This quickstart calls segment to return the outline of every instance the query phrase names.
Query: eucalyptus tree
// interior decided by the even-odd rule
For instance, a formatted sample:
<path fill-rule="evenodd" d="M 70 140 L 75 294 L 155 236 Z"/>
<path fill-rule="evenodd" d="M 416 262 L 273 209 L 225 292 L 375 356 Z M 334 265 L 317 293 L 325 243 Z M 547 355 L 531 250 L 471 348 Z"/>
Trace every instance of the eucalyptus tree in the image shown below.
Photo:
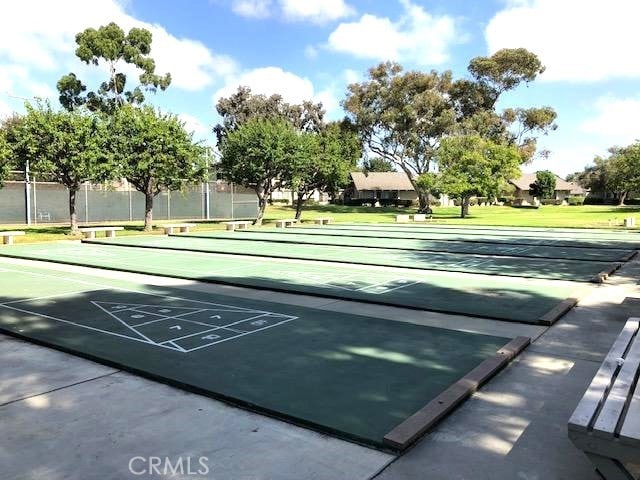
<path fill-rule="evenodd" d="M 60 102 L 65 109 L 72 110 L 83 105 L 93 111 L 114 112 L 117 107 L 125 103 L 142 104 L 145 99 L 144 91 L 156 92 L 158 88 L 164 91 L 171 84 L 171 74 L 159 75 L 155 73 L 155 60 L 150 56 L 152 40 L 151 32 L 142 28 L 131 28 L 127 34 L 114 22 L 96 29 L 88 28 L 76 35 L 76 56 L 85 64 L 97 66 L 106 65 L 108 72 L 108 77 L 97 88 L 86 93 L 88 87 L 72 72 L 63 76 L 57 83 Z M 132 67 L 140 72 L 138 78 L 139 84 L 129 90 L 127 84 L 128 79 L 124 70 L 130 70 Z"/>

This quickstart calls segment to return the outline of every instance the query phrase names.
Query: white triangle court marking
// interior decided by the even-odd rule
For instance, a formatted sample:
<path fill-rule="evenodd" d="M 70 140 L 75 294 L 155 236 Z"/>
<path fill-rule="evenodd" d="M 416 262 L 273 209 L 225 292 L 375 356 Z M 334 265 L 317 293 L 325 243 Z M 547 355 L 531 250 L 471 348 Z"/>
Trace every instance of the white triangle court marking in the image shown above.
<path fill-rule="evenodd" d="M 150 343 L 157 344 L 149 338 L 138 331 L 137 330 L 120 319 L 112 312 L 106 309 L 98 303 L 100 302 L 92 301 L 90 302 L 119 322 L 124 326 L 132 331 Z"/>

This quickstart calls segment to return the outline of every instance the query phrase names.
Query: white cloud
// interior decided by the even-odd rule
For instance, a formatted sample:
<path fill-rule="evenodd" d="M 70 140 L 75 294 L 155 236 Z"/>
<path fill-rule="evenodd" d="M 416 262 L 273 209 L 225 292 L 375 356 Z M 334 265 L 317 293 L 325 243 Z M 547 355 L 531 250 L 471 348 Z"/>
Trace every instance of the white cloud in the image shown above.
<path fill-rule="evenodd" d="M 28 69 L 30 77 L 35 72 L 57 72 L 61 67 L 70 68 L 74 71 L 81 70 L 80 61 L 75 58 L 75 34 L 90 26 L 95 28 L 113 21 L 126 30 L 136 26 L 150 30 L 153 36 L 152 53 L 157 65 L 156 72 L 162 74 L 168 71 L 172 73 L 174 87 L 189 90 L 198 90 L 211 84 L 217 77 L 227 75 L 236 67 L 230 58 L 216 55 L 201 43 L 190 39 L 178 38 L 170 34 L 161 26 L 140 21 L 127 14 L 116 0 L 93 0 L 89 9 L 83 0 L 62 0 L 55 2 L 45 2 L 37 0 L 23 0 L 19 2 L 5 2 L 0 20 L 0 63 Z"/>
<path fill-rule="evenodd" d="M 461 39 L 452 17 L 444 15 L 440 16 L 431 15 L 425 9 L 406 0 L 400 0 L 404 10 L 400 19 L 394 21 L 389 18 L 366 14 L 355 22 L 341 23 L 329 36 L 328 47 L 335 51 L 351 54 L 360 58 L 380 60 L 408 61 L 421 65 L 434 65 L 444 63 L 448 58 L 448 49 L 451 44 Z"/>
<path fill-rule="evenodd" d="M 232 4 L 232 11 L 240 16 L 254 18 L 265 18 L 270 16 L 271 0 L 235 0 Z"/>
<path fill-rule="evenodd" d="M 353 15 L 356 11 L 343 0 L 277 0 L 278 6 L 273 6 L 273 0 L 233 0 L 231 6 L 233 12 L 241 16 L 252 18 L 265 18 L 277 15 L 281 16 L 286 20 L 293 21 L 308 22 L 320 24 L 341 19 Z"/>
<path fill-rule="evenodd" d="M 587 119 L 581 123 L 579 127 L 581 131 L 590 135 L 590 137 L 599 137 L 607 141 L 609 146 L 619 145 L 622 146 L 629 144 L 640 138 L 640 130 L 638 127 L 638 120 L 640 117 L 640 96 L 629 98 L 619 98 L 609 95 L 598 98 L 594 104 L 597 111 L 595 116 Z"/>
<path fill-rule="evenodd" d="M 220 98 L 228 97 L 234 94 L 239 86 L 248 86 L 254 94 L 262 94 L 268 96 L 279 93 L 287 103 L 301 103 L 306 100 L 317 102 L 322 102 L 324 108 L 327 112 L 327 117 L 331 117 L 339 107 L 339 102 L 331 87 L 317 92 L 309 79 L 284 70 L 278 67 L 270 66 L 247 71 L 231 79 L 220 89 L 213 94 L 212 98 L 214 107 Z"/>
<path fill-rule="evenodd" d="M 309 21 L 315 23 L 324 23 L 333 21 L 353 15 L 355 11 L 352 7 L 345 3 L 344 0 L 280 0 L 281 8 L 286 19 L 297 21 Z"/>
<path fill-rule="evenodd" d="M 637 46 L 640 42 L 640 31 L 637 27 L 637 20 L 640 16 L 640 3 L 636 0 L 518 0 L 509 2 L 505 8 L 493 17 L 486 28 L 485 34 L 490 54 L 501 48 L 524 47 L 537 54 L 547 69 L 540 79 L 556 81 L 577 81 L 584 82 L 605 80 L 611 78 L 640 77 L 640 64 L 637 60 Z"/>
<path fill-rule="evenodd" d="M 194 133 L 195 136 L 200 137 L 204 137 L 211 133 L 211 128 L 204 123 L 199 119 L 189 114 L 185 113 L 182 113 L 177 116 L 183 123 L 184 121 L 186 131 Z"/>

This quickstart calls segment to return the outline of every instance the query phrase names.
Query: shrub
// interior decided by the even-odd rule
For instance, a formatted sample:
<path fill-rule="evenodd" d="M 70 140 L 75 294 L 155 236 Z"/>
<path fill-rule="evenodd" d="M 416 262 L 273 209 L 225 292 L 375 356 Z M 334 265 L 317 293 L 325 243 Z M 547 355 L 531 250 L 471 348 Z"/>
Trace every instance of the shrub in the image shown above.
<path fill-rule="evenodd" d="M 558 199 L 543 199 L 540 201 L 541 205 L 560 205 L 562 204 L 562 200 Z"/>
<path fill-rule="evenodd" d="M 485 204 L 487 204 L 489 200 L 488 197 L 477 197 L 477 201 L 478 205 Z"/>
<path fill-rule="evenodd" d="M 572 196 L 568 198 L 568 204 L 572 206 L 579 206 L 584 204 L 585 200 L 585 198 L 580 196 Z"/>
<path fill-rule="evenodd" d="M 273 204 L 288 204 L 289 202 L 289 200 L 287 199 L 272 199 L 271 202 Z"/>

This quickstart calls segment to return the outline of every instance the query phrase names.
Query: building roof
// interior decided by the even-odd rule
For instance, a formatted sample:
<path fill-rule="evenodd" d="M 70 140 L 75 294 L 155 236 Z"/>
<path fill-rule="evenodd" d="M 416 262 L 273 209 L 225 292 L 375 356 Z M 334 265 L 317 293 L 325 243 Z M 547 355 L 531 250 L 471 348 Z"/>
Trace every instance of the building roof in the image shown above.
<path fill-rule="evenodd" d="M 414 188 L 405 172 L 370 172 L 366 175 L 362 172 L 351 172 L 351 177 L 353 181 L 354 185 L 357 190 L 388 190 L 409 191 L 413 191 Z"/>
<path fill-rule="evenodd" d="M 536 173 L 524 173 L 519 178 L 510 180 L 510 183 L 520 190 L 527 191 L 530 189 L 530 185 L 536 181 Z M 585 192 L 580 186 L 575 183 L 566 181 L 557 175 L 556 175 L 556 184 L 555 191 L 570 191 L 571 194 L 581 194 Z"/>

